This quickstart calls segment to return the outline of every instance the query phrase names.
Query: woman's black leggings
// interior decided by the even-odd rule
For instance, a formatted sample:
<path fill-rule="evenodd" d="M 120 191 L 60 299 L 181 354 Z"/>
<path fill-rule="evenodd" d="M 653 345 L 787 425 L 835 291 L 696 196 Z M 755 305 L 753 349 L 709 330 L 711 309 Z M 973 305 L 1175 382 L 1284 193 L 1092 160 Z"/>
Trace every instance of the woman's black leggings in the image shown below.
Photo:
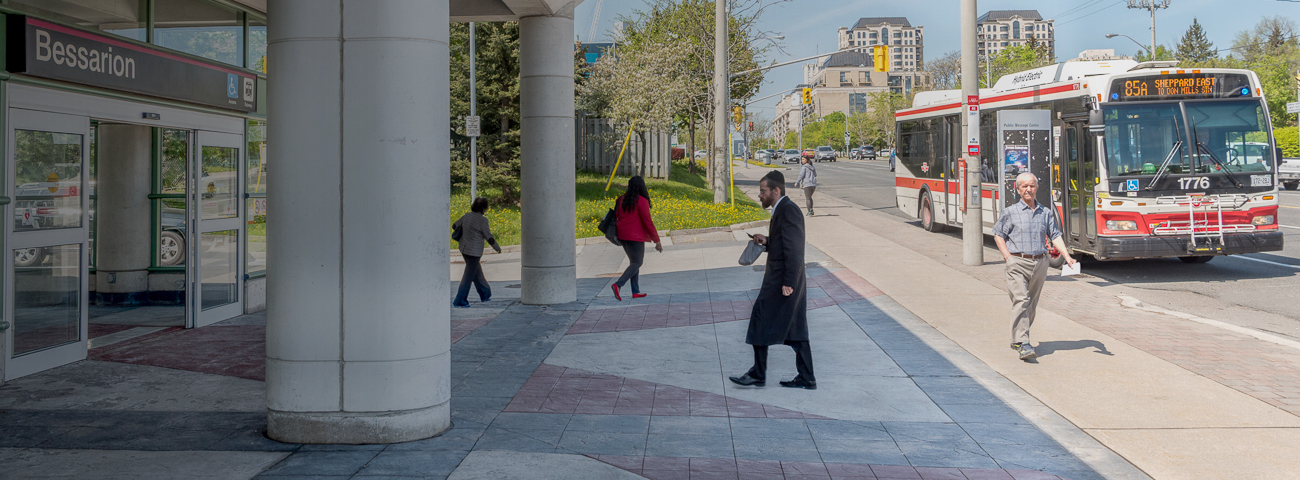
<path fill-rule="evenodd" d="M 639 270 L 643 263 L 645 248 L 645 242 L 639 242 L 622 240 L 623 248 L 629 260 L 630 264 L 616 282 L 621 289 L 630 279 L 631 285 L 632 293 L 640 293 L 638 279 L 639 281 Z"/>

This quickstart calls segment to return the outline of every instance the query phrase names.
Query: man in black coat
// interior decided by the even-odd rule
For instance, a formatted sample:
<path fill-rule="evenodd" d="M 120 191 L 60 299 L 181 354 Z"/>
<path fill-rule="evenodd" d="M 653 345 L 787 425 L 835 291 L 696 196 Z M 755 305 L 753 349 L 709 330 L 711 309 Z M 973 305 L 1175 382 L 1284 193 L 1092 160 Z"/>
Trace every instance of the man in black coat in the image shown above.
<path fill-rule="evenodd" d="M 754 348 L 754 365 L 744 376 L 728 378 L 735 383 L 746 386 L 765 386 L 768 346 L 782 344 L 790 346 L 795 350 L 798 375 L 793 380 L 779 382 L 782 387 L 816 389 L 808 331 L 805 265 L 804 260 L 805 236 L 804 219 L 796 203 L 785 196 L 784 176 L 778 171 L 771 171 L 760 180 L 759 198 L 764 208 L 773 208 L 768 235 L 754 234 L 754 242 L 765 246 L 768 257 L 760 292 L 752 311 L 745 342 Z"/>

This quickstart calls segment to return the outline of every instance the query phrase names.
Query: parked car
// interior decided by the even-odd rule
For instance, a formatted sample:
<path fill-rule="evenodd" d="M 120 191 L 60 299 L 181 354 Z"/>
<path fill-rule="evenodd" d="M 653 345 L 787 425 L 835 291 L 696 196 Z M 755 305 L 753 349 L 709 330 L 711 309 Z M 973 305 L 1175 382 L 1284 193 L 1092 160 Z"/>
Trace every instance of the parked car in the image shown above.
<path fill-rule="evenodd" d="M 703 159 L 707 157 L 707 151 L 702 149 L 694 152 L 694 158 L 697 159 Z"/>
<path fill-rule="evenodd" d="M 1279 166 L 1279 170 L 1278 179 L 1280 184 L 1287 190 L 1296 190 L 1300 184 L 1300 158 L 1284 158 Z"/>
<path fill-rule="evenodd" d="M 837 155 L 834 149 L 829 146 L 820 146 L 816 148 L 815 158 L 814 156 L 815 161 L 829 161 L 833 162 L 837 160 Z"/>
<path fill-rule="evenodd" d="M 783 154 L 782 161 L 784 163 L 798 163 L 800 160 L 801 154 L 799 150 L 795 149 L 786 149 Z"/>

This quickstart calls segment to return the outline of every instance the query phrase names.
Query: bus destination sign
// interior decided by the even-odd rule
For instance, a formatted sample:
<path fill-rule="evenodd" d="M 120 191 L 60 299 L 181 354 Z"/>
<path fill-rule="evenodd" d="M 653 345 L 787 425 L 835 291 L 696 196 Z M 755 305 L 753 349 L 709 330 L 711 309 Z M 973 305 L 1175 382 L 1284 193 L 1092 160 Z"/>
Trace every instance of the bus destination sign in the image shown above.
<path fill-rule="evenodd" d="M 1110 96 L 1110 101 L 1139 101 L 1185 99 L 1228 98 L 1247 97 L 1251 96 L 1251 87 L 1249 77 L 1244 74 L 1212 73 L 1180 73 L 1131 78 L 1120 78 L 1112 81 Z"/>

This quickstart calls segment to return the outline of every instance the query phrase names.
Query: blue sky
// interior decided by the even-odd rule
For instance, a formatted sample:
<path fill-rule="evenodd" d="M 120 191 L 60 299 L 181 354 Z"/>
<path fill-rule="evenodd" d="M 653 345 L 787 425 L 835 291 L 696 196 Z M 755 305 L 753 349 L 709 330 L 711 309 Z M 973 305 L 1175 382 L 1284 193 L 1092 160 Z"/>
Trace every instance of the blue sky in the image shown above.
<path fill-rule="evenodd" d="M 866 0 L 790 0 L 770 8 L 760 20 L 760 28 L 784 35 L 783 52 L 773 50 L 771 58 L 778 61 L 800 58 L 835 49 L 837 28 L 850 26 L 862 17 L 905 16 L 914 25 L 925 25 L 926 58 L 934 58 L 959 48 L 959 0 L 924 0 L 902 1 Z M 1128 10 L 1126 0 L 1074 0 L 1068 1 L 987 0 L 978 2 L 979 14 L 989 10 L 1036 9 L 1046 18 L 1056 20 L 1057 56 L 1061 60 L 1075 57 L 1080 51 L 1096 48 L 1114 48 L 1118 53 L 1131 55 L 1139 49 L 1134 43 L 1121 37 L 1105 39 L 1107 33 L 1126 34 L 1145 44 L 1149 42 L 1150 17 L 1146 10 Z M 1171 6 L 1156 13 L 1157 43 L 1175 45 L 1196 16 L 1217 48 L 1229 48 L 1237 33 L 1252 27 L 1264 16 L 1280 15 L 1300 20 L 1300 3 L 1272 0 L 1172 0 Z M 594 41 L 606 41 L 617 17 L 646 7 L 645 0 L 604 0 Z M 757 98 L 792 88 L 803 80 L 798 64 L 771 70 Z M 575 32 L 584 42 L 591 25 L 593 12 L 599 0 L 584 0 L 575 11 Z M 775 103 L 774 98 L 750 107 L 770 117 Z"/>

